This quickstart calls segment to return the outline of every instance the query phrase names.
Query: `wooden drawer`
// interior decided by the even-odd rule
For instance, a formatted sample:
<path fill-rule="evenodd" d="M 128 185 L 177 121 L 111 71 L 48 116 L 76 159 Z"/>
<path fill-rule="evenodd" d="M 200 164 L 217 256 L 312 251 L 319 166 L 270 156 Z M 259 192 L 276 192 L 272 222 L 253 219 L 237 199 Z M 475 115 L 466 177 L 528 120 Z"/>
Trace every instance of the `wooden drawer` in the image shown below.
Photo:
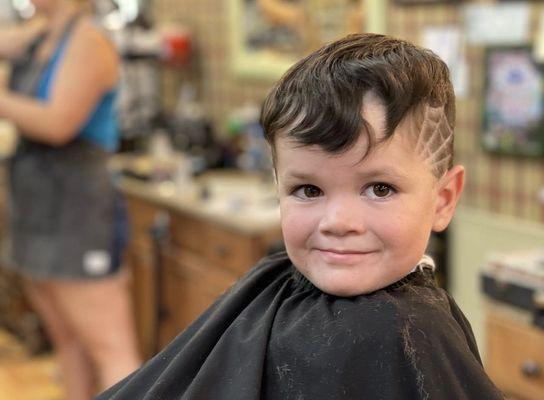
<path fill-rule="evenodd" d="M 161 294 L 161 318 L 159 340 L 161 347 L 165 345 L 188 326 L 204 311 L 227 289 L 236 281 L 237 277 L 232 273 L 216 266 L 188 250 L 181 252 L 172 245 L 163 252 L 163 290 Z"/>
<path fill-rule="evenodd" d="M 508 395 L 530 400 L 544 400 L 544 331 L 534 327 L 525 325 L 498 315 L 489 315 L 487 319 L 487 328 L 486 369 L 493 381 Z"/>
<path fill-rule="evenodd" d="M 253 266 L 264 253 L 263 244 L 251 236 L 242 234 L 203 220 L 198 220 L 189 216 L 173 216 L 171 220 L 171 239 L 176 245 L 190 250 L 201 255 L 218 266 L 232 271 L 238 276 L 242 275 Z"/>

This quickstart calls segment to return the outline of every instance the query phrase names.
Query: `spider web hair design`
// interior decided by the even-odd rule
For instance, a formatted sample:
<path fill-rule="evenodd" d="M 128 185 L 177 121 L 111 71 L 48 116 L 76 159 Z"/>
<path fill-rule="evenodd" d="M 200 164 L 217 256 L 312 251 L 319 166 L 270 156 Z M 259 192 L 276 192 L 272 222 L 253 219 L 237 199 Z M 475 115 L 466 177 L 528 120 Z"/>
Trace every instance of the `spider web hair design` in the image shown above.
<path fill-rule="evenodd" d="M 423 120 L 420 128 L 415 150 L 417 154 L 421 155 L 423 159 L 430 167 L 435 176 L 440 177 L 447 171 L 451 164 L 452 158 L 453 130 L 449 124 L 443 107 L 433 107 L 426 105 Z"/>

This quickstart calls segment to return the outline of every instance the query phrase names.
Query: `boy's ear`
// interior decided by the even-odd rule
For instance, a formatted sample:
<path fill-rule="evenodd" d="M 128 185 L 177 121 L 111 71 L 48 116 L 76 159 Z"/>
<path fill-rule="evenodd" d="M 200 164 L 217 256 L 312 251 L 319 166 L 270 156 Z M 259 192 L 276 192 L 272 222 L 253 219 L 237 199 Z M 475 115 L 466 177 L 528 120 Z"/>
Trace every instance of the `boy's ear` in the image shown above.
<path fill-rule="evenodd" d="M 464 167 L 460 165 L 457 165 L 453 167 L 439 180 L 438 185 L 437 201 L 433 225 L 433 231 L 439 232 L 444 230 L 448 225 L 452 218 L 458 201 L 463 190 L 465 173 Z"/>

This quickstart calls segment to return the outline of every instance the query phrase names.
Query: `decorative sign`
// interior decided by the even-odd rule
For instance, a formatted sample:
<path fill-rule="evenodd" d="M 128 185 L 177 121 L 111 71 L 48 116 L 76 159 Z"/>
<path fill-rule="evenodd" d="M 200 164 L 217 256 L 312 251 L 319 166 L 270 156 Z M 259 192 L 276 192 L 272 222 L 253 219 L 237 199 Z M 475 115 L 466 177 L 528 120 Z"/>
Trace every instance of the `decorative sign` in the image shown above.
<path fill-rule="evenodd" d="M 485 69 L 486 83 L 484 105 L 484 125 L 482 142 L 485 149 L 495 153 L 526 156 L 542 156 L 544 152 L 543 101 L 543 86 L 542 71 L 532 57 L 532 49 L 528 47 L 496 47 L 487 49 Z"/>

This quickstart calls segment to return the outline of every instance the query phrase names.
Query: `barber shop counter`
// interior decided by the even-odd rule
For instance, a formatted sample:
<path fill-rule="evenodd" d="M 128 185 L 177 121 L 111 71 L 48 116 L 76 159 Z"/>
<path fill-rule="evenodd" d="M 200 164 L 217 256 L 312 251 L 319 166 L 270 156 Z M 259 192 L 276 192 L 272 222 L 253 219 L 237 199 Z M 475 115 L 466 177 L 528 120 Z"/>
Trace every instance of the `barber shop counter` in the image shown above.
<path fill-rule="evenodd" d="M 206 173 L 197 180 L 177 185 L 171 182 L 153 183 L 123 176 L 119 181 L 119 188 L 126 197 L 130 227 L 130 239 L 126 262 L 133 274 L 133 291 L 137 329 L 141 350 L 145 358 L 149 358 L 186 327 L 222 293 L 262 257 L 281 244 L 279 210 L 272 182 L 264 181 L 262 177 L 233 172 L 218 171 Z"/>
<path fill-rule="evenodd" d="M 524 251 L 497 254 L 489 258 L 481 273 L 481 288 L 487 298 L 486 307 L 486 370 L 497 385 L 512 399 L 540 400 L 544 398 L 544 250 L 538 249 L 532 251 Z"/>

